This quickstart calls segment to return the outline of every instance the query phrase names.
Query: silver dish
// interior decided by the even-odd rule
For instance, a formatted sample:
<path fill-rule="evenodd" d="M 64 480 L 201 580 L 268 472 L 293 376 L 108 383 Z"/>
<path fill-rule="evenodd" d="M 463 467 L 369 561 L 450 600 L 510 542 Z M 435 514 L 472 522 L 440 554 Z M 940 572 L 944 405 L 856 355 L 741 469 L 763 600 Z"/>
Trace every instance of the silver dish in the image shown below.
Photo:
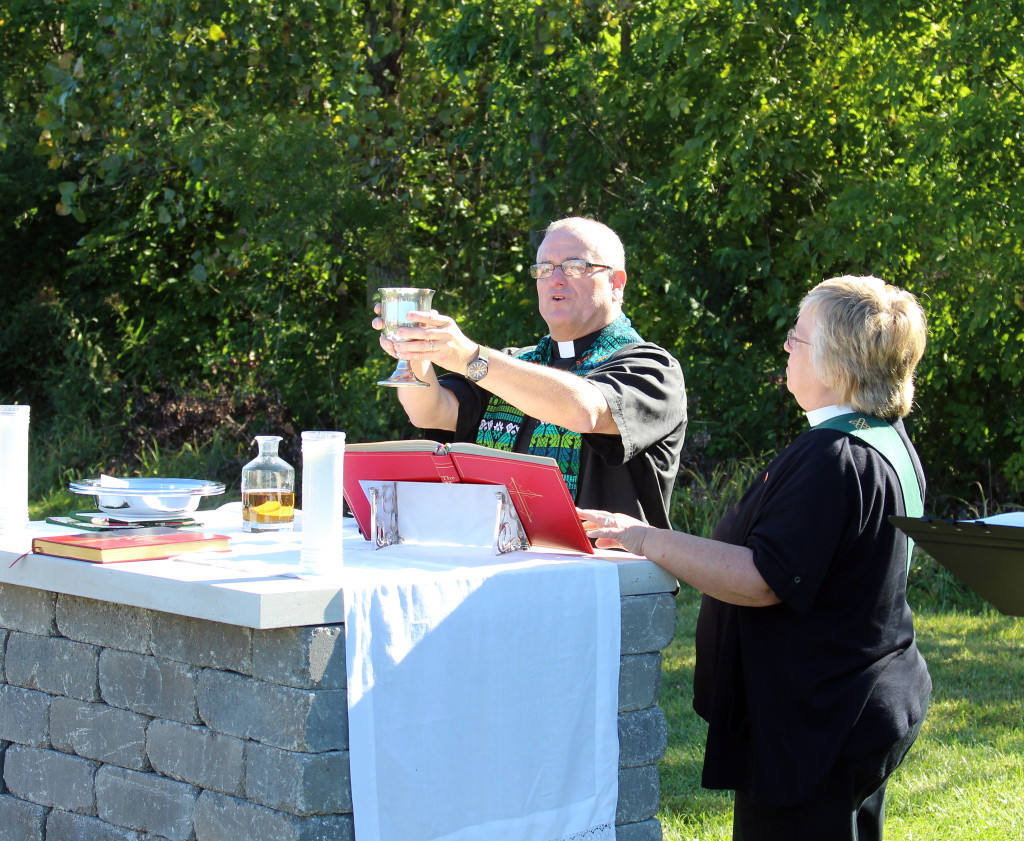
<path fill-rule="evenodd" d="M 181 514 L 197 510 L 201 497 L 225 493 L 224 483 L 186 479 L 130 478 L 118 481 L 118 486 L 112 486 L 109 479 L 92 479 L 69 483 L 69 489 L 75 493 L 97 496 L 97 505 L 101 512 L 144 516 Z"/>

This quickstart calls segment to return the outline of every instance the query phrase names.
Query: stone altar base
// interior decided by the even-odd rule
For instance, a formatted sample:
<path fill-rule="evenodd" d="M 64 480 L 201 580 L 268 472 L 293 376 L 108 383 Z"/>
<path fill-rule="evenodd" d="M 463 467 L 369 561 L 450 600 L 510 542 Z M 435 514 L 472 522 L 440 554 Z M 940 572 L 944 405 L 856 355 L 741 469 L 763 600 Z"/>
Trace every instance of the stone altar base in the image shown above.
<path fill-rule="evenodd" d="M 255 629 L 8 584 L 0 584 L 0 841 L 354 841 L 349 773 L 344 628 L 341 624 L 272 629 Z M 667 721 L 659 705 L 661 652 L 673 638 L 676 601 L 671 593 L 623 596 L 618 724 L 620 748 L 616 841 L 660 841 L 658 762 L 667 746 Z"/>

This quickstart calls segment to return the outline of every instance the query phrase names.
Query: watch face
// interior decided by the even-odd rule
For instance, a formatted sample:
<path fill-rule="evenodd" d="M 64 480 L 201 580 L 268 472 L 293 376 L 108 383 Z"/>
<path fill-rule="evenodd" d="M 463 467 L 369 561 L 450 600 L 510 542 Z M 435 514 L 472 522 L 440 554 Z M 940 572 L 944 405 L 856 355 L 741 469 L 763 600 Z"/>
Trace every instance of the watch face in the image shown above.
<path fill-rule="evenodd" d="M 488 365 L 486 361 L 482 359 L 476 359 L 467 366 L 467 374 L 470 379 L 474 381 L 477 381 L 483 378 L 486 374 L 488 369 Z"/>

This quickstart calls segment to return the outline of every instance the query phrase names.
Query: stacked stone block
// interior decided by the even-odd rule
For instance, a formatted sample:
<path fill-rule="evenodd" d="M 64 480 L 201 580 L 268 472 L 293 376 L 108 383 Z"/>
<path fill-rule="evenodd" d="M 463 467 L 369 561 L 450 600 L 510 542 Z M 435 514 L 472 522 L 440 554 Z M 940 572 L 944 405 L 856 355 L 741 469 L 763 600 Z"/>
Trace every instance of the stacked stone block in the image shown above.
<path fill-rule="evenodd" d="M 353 841 L 345 682 L 344 631 L 342 625 L 256 630 L 0 583 L 0 841 Z M 666 722 L 658 703 L 661 652 L 674 631 L 674 598 L 669 594 L 623 597 L 619 727 L 620 759 L 617 841 L 661 841 L 657 766 L 666 746 Z"/>

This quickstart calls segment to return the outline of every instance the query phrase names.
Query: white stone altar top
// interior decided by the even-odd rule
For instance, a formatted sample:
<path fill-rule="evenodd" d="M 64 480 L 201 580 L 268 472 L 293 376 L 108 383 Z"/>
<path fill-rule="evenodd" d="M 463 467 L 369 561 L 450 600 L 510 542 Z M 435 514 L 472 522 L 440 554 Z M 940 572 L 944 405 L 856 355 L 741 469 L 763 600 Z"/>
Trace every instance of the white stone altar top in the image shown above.
<path fill-rule="evenodd" d="M 204 531 L 227 535 L 231 541 L 231 552 L 189 553 L 172 559 L 108 564 L 98 564 L 31 553 L 32 538 L 76 532 L 72 529 L 40 522 L 29 523 L 23 531 L 0 535 L 0 582 L 252 628 L 274 628 L 343 623 L 344 619 L 343 591 L 345 563 L 371 567 L 376 553 L 387 553 L 392 561 L 401 556 L 422 558 L 425 553 L 471 564 L 495 560 L 488 550 L 474 547 L 401 545 L 378 549 L 359 534 L 354 518 L 346 518 L 341 563 L 312 570 L 301 563 L 301 512 L 297 512 L 295 532 L 254 534 L 242 532 L 240 505 L 234 502 L 214 511 L 196 512 Z M 651 561 L 623 552 L 597 550 L 595 557 L 618 565 L 621 595 L 639 595 L 677 591 L 677 580 Z M 574 553 L 533 549 L 502 556 L 504 562 L 520 557 L 526 560 L 573 558 Z"/>

